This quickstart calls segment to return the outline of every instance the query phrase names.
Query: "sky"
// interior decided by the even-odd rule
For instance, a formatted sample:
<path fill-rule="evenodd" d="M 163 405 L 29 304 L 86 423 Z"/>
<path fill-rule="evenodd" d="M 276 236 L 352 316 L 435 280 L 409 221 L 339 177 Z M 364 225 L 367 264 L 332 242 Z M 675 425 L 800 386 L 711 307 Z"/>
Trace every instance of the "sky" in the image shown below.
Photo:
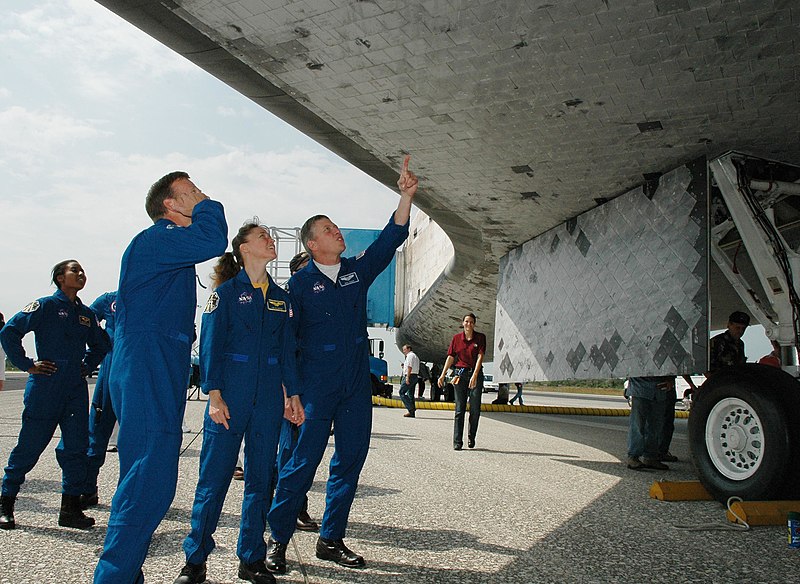
<path fill-rule="evenodd" d="M 254 215 L 269 226 L 296 227 L 312 214 L 327 214 L 342 228 L 382 228 L 397 205 L 399 196 L 92 0 L 5 0 L 0 7 L 0 229 L 0 310 L 9 318 L 33 299 L 51 294 L 50 269 L 62 259 L 78 259 L 89 279 L 80 296 L 87 304 L 103 292 L 117 288 L 120 257 L 133 236 L 151 223 L 144 210 L 144 197 L 151 183 L 172 170 L 185 170 L 202 190 L 225 205 L 231 237 L 239 225 Z M 399 372 L 403 354 L 394 349 L 393 335 L 385 335 L 390 373 Z M 198 275 L 207 286 L 212 263 L 198 266 Z M 198 289 L 198 304 L 204 304 L 208 292 Z M 31 352 L 33 345 L 28 335 L 25 345 Z"/>

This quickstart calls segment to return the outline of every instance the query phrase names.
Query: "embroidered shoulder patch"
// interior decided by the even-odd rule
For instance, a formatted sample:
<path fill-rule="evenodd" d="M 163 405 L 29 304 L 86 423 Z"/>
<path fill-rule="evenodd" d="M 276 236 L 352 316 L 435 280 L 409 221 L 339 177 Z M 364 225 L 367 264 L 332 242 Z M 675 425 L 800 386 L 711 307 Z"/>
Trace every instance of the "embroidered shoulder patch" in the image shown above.
<path fill-rule="evenodd" d="M 286 302 L 281 300 L 268 299 L 268 303 L 267 307 L 269 311 L 287 312 Z"/>
<path fill-rule="evenodd" d="M 204 313 L 212 313 L 218 307 L 219 301 L 219 296 L 216 292 L 212 292 L 208 299 L 207 303 L 204 309 Z"/>
<path fill-rule="evenodd" d="M 32 313 L 38 310 L 41 306 L 39 301 L 37 300 L 36 300 L 31 302 L 22 309 L 23 314 L 24 313 Z"/>

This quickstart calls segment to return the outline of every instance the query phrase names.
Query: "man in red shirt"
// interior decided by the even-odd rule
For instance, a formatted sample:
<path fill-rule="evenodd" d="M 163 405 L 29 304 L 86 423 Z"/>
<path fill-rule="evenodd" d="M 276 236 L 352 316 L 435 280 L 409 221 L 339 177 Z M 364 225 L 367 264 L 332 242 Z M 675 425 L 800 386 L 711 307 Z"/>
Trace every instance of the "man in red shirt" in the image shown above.
<path fill-rule="evenodd" d="M 454 450 L 462 450 L 463 444 L 463 434 L 467 395 L 469 394 L 470 410 L 468 432 L 468 448 L 474 448 L 480 414 L 483 379 L 482 364 L 486 348 L 486 339 L 485 335 L 474 330 L 476 319 L 474 314 L 470 313 L 465 315 L 462 324 L 464 331 L 453 336 L 448 351 L 448 356 L 438 382 L 439 388 L 444 386 L 446 373 L 452 365 L 455 365 L 456 380 L 454 380 L 455 394 L 455 410 L 453 444 Z"/>

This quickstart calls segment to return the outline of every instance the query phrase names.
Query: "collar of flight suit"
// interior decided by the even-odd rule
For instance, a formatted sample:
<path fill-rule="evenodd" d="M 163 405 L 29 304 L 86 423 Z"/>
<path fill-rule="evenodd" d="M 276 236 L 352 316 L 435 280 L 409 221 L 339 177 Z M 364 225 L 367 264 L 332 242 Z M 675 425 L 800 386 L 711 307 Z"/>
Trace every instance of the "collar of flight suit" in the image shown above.
<path fill-rule="evenodd" d="M 237 275 L 235 276 L 235 280 L 240 284 L 246 288 L 255 290 L 256 289 L 253 285 L 247 273 L 244 269 L 241 269 Z M 269 284 L 267 291 L 266 298 L 272 298 L 272 292 L 276 286 L 275 283 L 267 271 L 267 280 Z"/>
<path fill-rule="evenodd" d="M 61 289 L 57 289 L 53 295 L 57 299 L 70 305 L 78 307 L 82 306 L 82 303 L 79 297 L 77 295 L 74 302 L 69 299 L 62 291 Z"/>

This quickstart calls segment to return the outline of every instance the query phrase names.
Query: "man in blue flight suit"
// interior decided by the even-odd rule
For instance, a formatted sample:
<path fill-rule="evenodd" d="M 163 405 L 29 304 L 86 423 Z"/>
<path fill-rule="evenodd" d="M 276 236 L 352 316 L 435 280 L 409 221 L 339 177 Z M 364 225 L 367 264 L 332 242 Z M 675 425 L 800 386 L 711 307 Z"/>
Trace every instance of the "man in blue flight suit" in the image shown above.
<path fill-rule="evenodd" d="M 332 423 L 334 431 L 335 449 L 331 462 L 326 497 L 326 506 L 316 547 L 316 556 L 349 567 L 365 566 L 364 558 L 347 548 L 343 540 L 360 473 L 368 452 L 372 420 L 371 389 L 366 321 L 366 301 L 369 286 L 391 261 L 397 248 L 407 237 L 411 205 L 418 185 L 417 177 L 407 169 L 410 157 L 406 156 L 398 184 L 402 196 L 397 209 L 384 230 L 365 252 L 353 258 L 340 258 L 346 246 L 338 227 L 326 216 L 318 215 L 308 219 L 301 230 L 301 240 L 314 261 L 289 280 L 289 289 L 296 314 L 299 357 L 301 400 L 305 409 L 305 423 L 301 426 L 296 448 L 290 459 L 281 469 L 273 504 L 268 517 L 271 529 L 267 566 L 273 572 L 286 573 L 285 551 L 296 525 L 296 519 L 326 448 Z"/>
<path fill-rule="evenodd" d="M 221 255 L 227 246 L 227 228 L 222 205 L 209 199 L 183 172 L 173 172 L 159 179 L 149 190 L 144 207 L 155 224 L 134 237 L 123 256 L 117 297 L 114 356 L 109 379 L 112 404 L 120 424 L 118 440 L 120 479 L 112 504 L 104 548 L 94 575 L 94 583 L 132 584 L 143 582 L 142 568 L 152 535 L 169 508 L 175 494 L 185 401 L 196 304 L 196 264 Z"/>
<path fill-rule="evenodd" d="M 111 349 L 103 359 L 97 377 L 89 415 L 89 445 L 87 453 L 88 461 L 86 482 L 81 497 L 81 507 L 87 508 L 98 504 L 98 490 L 97 481 L 100 469 L 105 461 L 107 447 L 117 420 L 112 407 L 108 386 L 108 381 L 112 360 L 116 306 L 116 291 L 101 294 L 90 306 L 98 321 L 105 322 L 105 330 L 111 341 Z"/>
<path fill-rule="evenodd" d="M 22 422 L 17 445 L 11 452 L 2 482 L 0 529 L 11 529 L 15 527 L 13 504 L 27 473 L 32 469 L 52 438 L 58 425 L 61 429 L 61 439 L 56 450 L 56 458 L 62 469 L 62 502 L 58 525 L 83 529 L 94 526 L 94 519 L 83 515 L 80 508 L 80 500 L 87 469 L 86 451 L 88 442 L 88 391 L 85 375 L 97 366 L 110 347 L 109 339 L 98 323 L 92 311 L 81 302 L 77 294 L 85 285 L 86 279 L 83 269 L 77 261 L 67 260 L 53 267 L 53 281 L 59 288 L 53 295 L 33 301 L 8 321 L 0 333 L 0 341 L 11 362 L 21 370 L 30 373 L 25 389 Z M 21 340 L 28 332 L 34 332 L 37 362 L 27 356 Z"/>

